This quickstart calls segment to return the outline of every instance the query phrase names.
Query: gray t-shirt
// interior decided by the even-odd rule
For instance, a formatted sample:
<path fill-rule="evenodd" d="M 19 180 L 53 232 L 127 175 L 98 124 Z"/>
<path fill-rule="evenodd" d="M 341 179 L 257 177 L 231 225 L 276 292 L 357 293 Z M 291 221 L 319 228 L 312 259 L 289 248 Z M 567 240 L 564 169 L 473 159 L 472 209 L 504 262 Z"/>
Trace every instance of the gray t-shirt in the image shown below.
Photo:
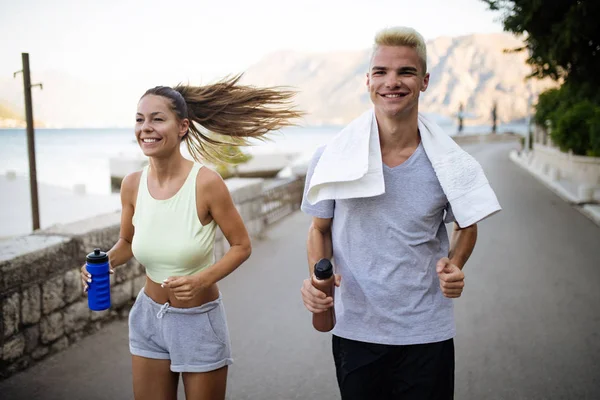
<path fill-rule="evenodd" d="M 454 220 L 450 206 L 421 143 L 415 152 L 402 164 L 393 168 L 383 165 L 385 193 L 376 197 L 321 201 L 312 206 L 306 199 L 306 191 L 315 167 L 325 147 L 317 150 L 308 169 L 302 210 L 309 215 L 322 218 L 333 218 L 332 225 L 333 255 L 336 272 L 342 275 L 341 285 L 335 292 L 336 325 L 332 333 L 343 338 L 373 343 L 400 345 L 431 343 L 451 339 L 455 334 L 452 301 L 442 295 L 435 266 L 439 259 L 448 255 L 449 242 L 445 224 Z"/>

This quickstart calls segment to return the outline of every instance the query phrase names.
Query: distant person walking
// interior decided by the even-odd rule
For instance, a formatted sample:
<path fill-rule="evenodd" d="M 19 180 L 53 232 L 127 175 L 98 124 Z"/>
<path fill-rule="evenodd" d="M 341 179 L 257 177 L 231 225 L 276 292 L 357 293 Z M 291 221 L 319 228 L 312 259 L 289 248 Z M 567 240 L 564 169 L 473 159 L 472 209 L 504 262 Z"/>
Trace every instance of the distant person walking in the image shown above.
<path fill-rule="evenodd" d="M 343 400 L 445 400 L 454 398 L 454 342 L 455 330 L 452 300 L 461 296 L 465 283 L 464 267 L 476 243 L 477 222 L 499 211 L 500 206 L 479 164 L 465 152 L 436 124 L 418 111 L 420 93 L 426 91 L 430 76 L 427 70 L 426 46 L 423 37 L 412 28 L 385 28 L 376 35 L 366 80 L 373 108 L 353 121 L 327 145 L 317 150 L 309 166 L 302 210 L 312 216 L 307 243 L 309 278 L 302 283 L 301 294 L 306 308 L 313 313 L 321 313 L 335 305 L 336 324 L 333 330 L 332 347 L 339 388 Z M 314 287 L 312 267 L 321 258 L 333 259 L 338 286 L 333 299 Z M 445 223 L 454 222 L 452 238 L 448 239 Z"/>
<path fill-rule="evenodd" d="M 458 134 L 462 134 L 463 130 L 464 110 L 464 108 L 463 103 L 460 103 L 459 108 L 458 115 L 457 113 L 458 121 Z"/>
<path fill-rule="evenodd" d="M 494 102 L 491 113 L 492 125 L 492 134 L 496 134 L 497 132 L 497 104 L 498 103 Z"/>
<path fill-rule="evenodd" d="M 129 345 L 132 356 L 134 398 L 140 400 L 159 400 L 176 399 L 178 382 L 181 373 L 187 399 L 225 399 L 228 364 L 232 363 L 229 335 L 223 305 L 217 283 L 236 269 L 251 255 L 251 242 L 244 224 L 220 175 L 202 164 L 202 160 L 219 160 L 222 149 L 230 143 L 239 144 L 252 137 L 259 137 L 288 125 L 301 114 L 290 105 L 294 92 L 273 88 L 257 88 L 239 84 L 240 76 L 205 86 L 159 86 L 148 90 L 139 101 L 135 118 L 135 136 L 142 151 L 149 159 L 149 166 L 125 177 L 121 187 L 122 212 L 119 241 L 108 251 L 110 264 L 113 268 L 126 263 L 133 255 L 146 269 L 146 282 L 129 314 Z M 221 259 L 215 261 L 213 251 L 217 226 L 231 247 Z M 93 279 L 84 266 L 80 271 L 85 291 Z M 180 149 L 183 141 L 195 161 L 183 158 Z M 218 138 L 210 133 L 224 135 Z"/>

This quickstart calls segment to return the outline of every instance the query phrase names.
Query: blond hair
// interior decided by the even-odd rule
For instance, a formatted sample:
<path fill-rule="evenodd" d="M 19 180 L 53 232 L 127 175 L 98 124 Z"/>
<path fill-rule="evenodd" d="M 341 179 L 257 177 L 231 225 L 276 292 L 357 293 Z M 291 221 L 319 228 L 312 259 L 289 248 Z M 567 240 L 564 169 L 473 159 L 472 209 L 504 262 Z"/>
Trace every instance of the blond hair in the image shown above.
<path fill-rule="evenodd" d="M 171 107 L 179 119 L 190 119 L 189 131 L 184 137 L 189 153 L 196 161 L 229 162 L 228 146 L 247 145 L 250 138 L 264 139 L 265 135 L 287 126 L 295 125 L 297 121 L 304 113 L 296 109 L 292 99 L 297 92 L 280 87 L 269 87 L 263 88 L 239 84 L 241 74 L 204 86 L 178 85 L 172 88 L 161 86 L 150 89 L 142 96 L 151 95 L 163 96 L 171 101 Z"/>
<path fill-rule="evenodd" d="M 408 27 L 391 27 L 380 30 L 376 35 L 371 58 L 371 63 L 376 50 L 381 46 L 407 46 L 415 49 L 421 61 L 423 68 L 423 73 L 427 73 L 427 53 L 425 41 L 422 35 L 412 28 Z"/>

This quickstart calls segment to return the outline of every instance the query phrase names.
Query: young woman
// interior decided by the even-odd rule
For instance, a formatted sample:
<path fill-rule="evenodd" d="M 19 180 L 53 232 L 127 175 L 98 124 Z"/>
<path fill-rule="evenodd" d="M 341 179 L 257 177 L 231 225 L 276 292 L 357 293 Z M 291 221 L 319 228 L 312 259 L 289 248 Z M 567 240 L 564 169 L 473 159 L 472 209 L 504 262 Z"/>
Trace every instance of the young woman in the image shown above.
<path fill-rule="evenodd" d="M 292 92 L 274 88 L 258 88 L 240 85 L 240 76 L 206 86 L 156 87 L 147 91 L 139 100 L 136 117 L 135 135 L 144 154 L 149 157 L 149 165 L 141 171 L 130 174 L 123 180 L 121 189 L 122 209 L 120 239 L 108 252 L 110 264 L 115 267 L 124 264 L 133 256 L 146 268 L 147 277 L 145 287 L 139 294 L 129 316 L 129 334 L 132 359 L 134 395 L 136 399 L 176 399 L 178 380 L 181 373 L 187 399 L 224 399 L 228 366 L 232 363 L 229 337 L 223 305 L 217 283 L 241 265 L 251 255 L 251 243 L 245 226 L 220 175 L 201 164 L 201 160 L 218 160 L 224 145 L 243 143 L 247 138 L 258 137 L 291 124 L 301 115 L 291 105 Z M 228 252 L 215 263 L 213 252 L 215 232 L 218 225 L 230 245 Z M 85 290 L 93 278 L 83 266 L 80 272 Z M 180 150 L 183 140 L 195 162 L 183 158 Z"/>

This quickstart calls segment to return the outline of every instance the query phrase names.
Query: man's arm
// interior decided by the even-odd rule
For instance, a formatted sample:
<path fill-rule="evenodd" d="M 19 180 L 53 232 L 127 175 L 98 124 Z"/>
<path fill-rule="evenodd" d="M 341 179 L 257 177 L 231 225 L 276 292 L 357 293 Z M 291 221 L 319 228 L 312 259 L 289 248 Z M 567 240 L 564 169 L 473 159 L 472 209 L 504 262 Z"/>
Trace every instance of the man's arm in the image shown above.
<path fill-rule="evenodd" d="M 326 219 L 314 217 L 313 218 L 308 234 L 307 244 L 309 275 L 310 278 L 313 273 L 313 267 L 320 259 L 324 258 L 331 259 L 333 254 L 332 247 L 332 243 L 331 228 L 332 218 Z"/>
<path fill-rule="evenodd" d="M 464 274 L 462 270 L 473 250 L 477 239 L 477 225 L 475 224 L 465 228 L 460 228 L 455 222 L 451 239 L 450 248 L 448 257 L 445 257 L 438 261 L 436 268 L 440 282 L 440 287 L 444 295 L 449 298 L 457 298 L 461 296 L 464 286 Z"/>
<path fill-rule="evenodd" d="M 475 246 L 477 238 L 477 225 L 474 224 L 465 228 L 461 228 L 454 222 L 454 228 L 451 237 L 449 256 L 450 262 L 462 270 L 470 256 Z"/>
<path fill-rule="evenodd" d="M 332 222 L 332 218 L 326 219 L 314 217 L 312 223 L 309 229 L 307 243 L 309 278 L 304 280 L 301 290 L 302 297 L 306 308 L 313 313 L 323 312 L 332 307 L 334 302 L 332 297 L 327 297 L 325 293 L 315 288 L 312 284 L 314 264 L 322 258 L 326 258 L 331 259 L 333 254 L 332 247 L 331 226 Z M 336 285 L 339 285 L 340 277 L 336 275 Z"/>

